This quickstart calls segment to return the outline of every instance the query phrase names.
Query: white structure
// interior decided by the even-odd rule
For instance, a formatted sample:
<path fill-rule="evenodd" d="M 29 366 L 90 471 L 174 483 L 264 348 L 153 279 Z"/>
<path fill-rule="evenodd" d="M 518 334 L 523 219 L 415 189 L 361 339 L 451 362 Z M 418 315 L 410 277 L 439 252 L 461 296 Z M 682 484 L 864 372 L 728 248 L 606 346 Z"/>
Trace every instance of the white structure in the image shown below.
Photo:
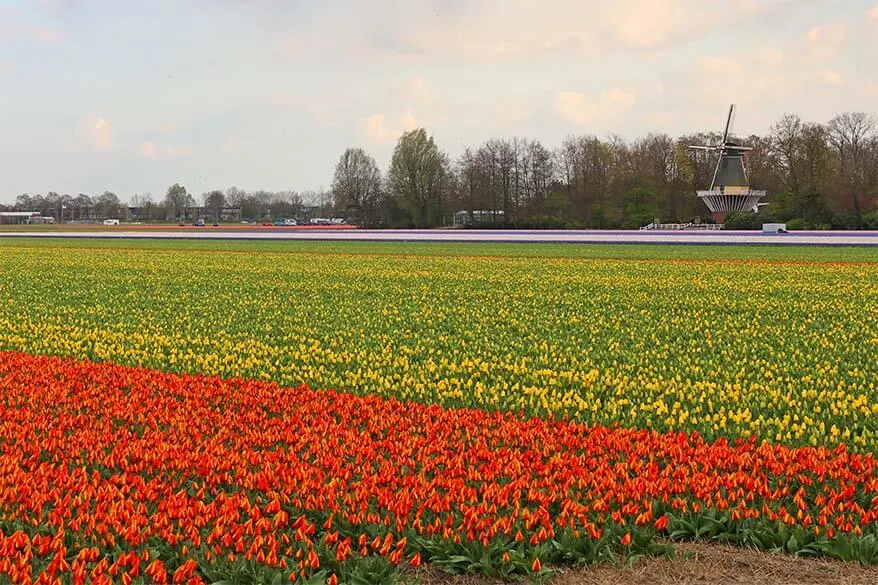
<path fill-rule="evenodd" d="M 712 231 L 722 229 L 723 225 L 715 224 L 698 223 L 692 222 L 683 224 L 681 223 L 666 223 L 654 222 L 642 227 L 638 228 L 642 231 L 648 230 L 669 231 L 680 231 L 684 230 L 695 231 Z"/>
<path fill-rule="evenodd" d="M 470 212 L 467 210 L 461 210 L 454 214 L 453 222 L 455 226 L 478 225 L 486 224 L 503 223 L 505 219 L 505 212 L 502 210 L 474 210 Z"/>
<path fill-rule="evenodd" d="M 11 211 L 9 212 L 0 212 L 0 224 L 48 224 L 55 223 L 55 218 L 51 217 L 44 217 L 37 211 Z"/>

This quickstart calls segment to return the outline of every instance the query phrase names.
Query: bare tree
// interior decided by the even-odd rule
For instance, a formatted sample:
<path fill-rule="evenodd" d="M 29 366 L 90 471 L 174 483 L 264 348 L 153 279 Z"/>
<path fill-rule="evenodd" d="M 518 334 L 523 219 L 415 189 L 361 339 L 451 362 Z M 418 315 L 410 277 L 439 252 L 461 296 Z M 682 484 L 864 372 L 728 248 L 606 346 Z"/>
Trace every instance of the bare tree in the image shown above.
<path fill-rule="evenodd" d="M 240 208 L 243 201 L 247 195 L 245 191 L 234 186 L 227 189 L 225 193 L 225 197 L 227 202 L 229 206 Z"/>
<path fill-rule="evenodd" d="M 151 193 L 146 193 L 137 193 L 132 196 L 130 200 L 130 205 L 133 207 L 142 207 L 154 202 Z"/>
<path fill-rule="evenodd" d="M 859 220 L 864 205 L 874 184 L 870 184 L 873 170 L 869 168 L 870 156 L 870 145 L 874 137 L 876 122 L 873 116 L 860 112 L 855 113 L 843 113 L 833 118 L 828 125 L 828 137 L 837 157 L 839 174 L 838 179 L 841 190 L 840 196 L 849 198 L 850 206 L 846 209 L 853 212 Z"/>

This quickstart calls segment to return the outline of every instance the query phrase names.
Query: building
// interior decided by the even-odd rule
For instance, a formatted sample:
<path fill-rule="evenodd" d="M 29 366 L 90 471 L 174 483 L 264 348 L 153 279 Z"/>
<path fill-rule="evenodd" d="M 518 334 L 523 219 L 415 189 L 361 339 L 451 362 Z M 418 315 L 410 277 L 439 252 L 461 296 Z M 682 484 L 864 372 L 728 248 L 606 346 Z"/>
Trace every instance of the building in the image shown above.
<path fill-rule="evenodd" d="M 237 207 L 223 207 L 219 212 L 219 217 L 217 217 L 217 211 L 203 206 L 186 206 L 183 211 L 183 218 L 177 218 L 187 222 L 193 222 L 202 219 L 210 221 L 239 222 L 242 218 L 241 208 Z"/>
<path fill-rule="evenodd" d="M 37 211 L 5 211 L 0 213 L 0 224 L 6 225 L 41 224 L 51 224 L 55 223 L 55 218 L 51 217 L 44 217 Z"/>

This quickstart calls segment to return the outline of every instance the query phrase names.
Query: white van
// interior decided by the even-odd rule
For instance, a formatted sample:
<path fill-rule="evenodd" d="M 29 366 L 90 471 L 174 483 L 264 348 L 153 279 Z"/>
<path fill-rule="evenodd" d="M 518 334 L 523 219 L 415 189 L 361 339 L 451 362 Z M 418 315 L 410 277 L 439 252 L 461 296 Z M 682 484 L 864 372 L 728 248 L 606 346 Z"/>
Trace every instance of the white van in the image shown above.
<path fill-rule="evenodd" d="M 105 219 L 103 222 L 104 225 L 119 225 L 119 220 L 117 219 Z"/>

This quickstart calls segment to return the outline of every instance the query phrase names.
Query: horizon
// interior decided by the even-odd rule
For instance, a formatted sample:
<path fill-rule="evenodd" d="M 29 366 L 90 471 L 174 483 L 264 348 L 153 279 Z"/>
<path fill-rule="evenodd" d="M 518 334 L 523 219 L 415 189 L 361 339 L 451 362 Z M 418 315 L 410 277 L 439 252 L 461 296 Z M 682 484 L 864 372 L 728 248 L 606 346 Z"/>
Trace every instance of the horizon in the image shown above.
<path fill-rule="evenodd" d="M 567 135 L 621 136 L 628 141 L 655 132 L 676 136 L 721 131 L 729 103 L 738 104 L 736 135 L 765 135 L 784 114 L 794 113 L 811 122 L 826 123 L 834 115 L 850 111 L 873 113 L 878 95 L 878 70 L 871 60 L 878 51 L 878 4 L 872 0 L 848 0 L 842 6 L 816 0 L 745 0 L 729 14 L 727 2 L 684 0 L 625 0 L 611 6 L 574 0 L 504 3 L 494 0 L 422 2 L 399 7 L 386 0 L 369 3 L 345 0 L 303 5 L 267 0 L 249 3 L 157 2 L 147 6 L 66 0 L 0 0 L 0 132 L 4 137 L 0 204 L 11 205 L 20 193 L 116 193 L 123 202 L 143 192 L 160 201 L 168 186 L 178 182 L 197 198 L 204 192 L 236 186 L 248 192 L 329 189 L 337 159 L 347 147 L 361 147 L 374 157 L 383 173 L 400 133 L 423 126 L 452 158 L 493 138 L 529 137 L 554 150 Z"/>

